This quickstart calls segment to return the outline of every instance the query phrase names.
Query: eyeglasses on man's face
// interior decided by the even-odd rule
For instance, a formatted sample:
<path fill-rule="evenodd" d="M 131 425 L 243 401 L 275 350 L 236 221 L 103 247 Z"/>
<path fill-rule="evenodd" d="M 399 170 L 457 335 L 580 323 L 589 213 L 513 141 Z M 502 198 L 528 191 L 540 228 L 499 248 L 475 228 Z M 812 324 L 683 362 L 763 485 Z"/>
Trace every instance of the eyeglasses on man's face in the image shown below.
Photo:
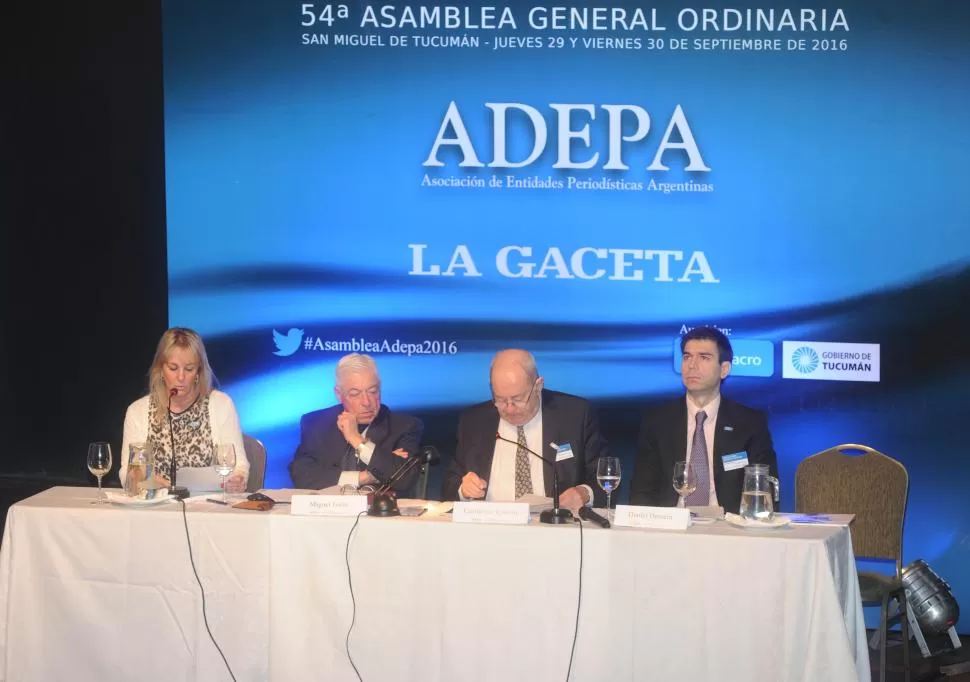
<path fill-rule="evenodd" d="M 508 407 L 519 408 L 525 407 L 530 401 L 533 396 L 538 380 L 534 380 L 528 394 L 524 397 L 517 396 L 509 398 L 498 398 L 493 394 L 493 404 L 498 408 Z"/>

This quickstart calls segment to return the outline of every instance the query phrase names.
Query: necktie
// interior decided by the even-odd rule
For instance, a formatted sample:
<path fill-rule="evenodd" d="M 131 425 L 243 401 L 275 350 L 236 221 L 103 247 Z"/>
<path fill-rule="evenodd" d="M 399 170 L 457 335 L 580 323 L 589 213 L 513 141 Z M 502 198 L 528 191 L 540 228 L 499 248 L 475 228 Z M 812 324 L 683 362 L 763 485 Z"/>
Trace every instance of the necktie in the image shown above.
<path fill-rule="evenodd" d="M 358 461 L 356 451 L 353 447 L 348 444 L 345 447 L 341 471 L 345 472 L 350 471 L 358 471 Z"/>
<path fill-rule="evenodd" d="M 516 454 L 515 477 L 515 497 L 518 498 L 524 495 L 533 493 L 530 462 L 529 458 L 530 456 L 527 450 L 527 443 L 523 426 L 517 426 L 517 440 L 518 446 Z"/>
<path fill-rule="evenodd" d="M 710 497 L 710 475 L 708 461 L 706 437 L 704 431 L 704 423 L 707 416 L 705 411 L 699 411 L 696 416 L 696 425 L 691 447 L 690 460 L 697 483 L 695 491 L 686 498 L 686 506 L 708 506 Z"/>

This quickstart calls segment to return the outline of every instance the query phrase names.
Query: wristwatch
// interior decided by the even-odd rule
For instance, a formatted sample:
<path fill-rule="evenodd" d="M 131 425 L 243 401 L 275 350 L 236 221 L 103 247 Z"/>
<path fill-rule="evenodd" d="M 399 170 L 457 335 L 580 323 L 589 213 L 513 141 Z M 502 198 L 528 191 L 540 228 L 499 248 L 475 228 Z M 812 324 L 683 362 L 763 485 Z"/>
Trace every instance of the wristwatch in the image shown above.
<path fill-rule="evenodd" d="M 367 444 L 368 441 L 366 437 L 363 437 L 360 444 L 355 448 L 355 452 L 359 458 L 361 454 L 361 450 L 365 444 Z"/>

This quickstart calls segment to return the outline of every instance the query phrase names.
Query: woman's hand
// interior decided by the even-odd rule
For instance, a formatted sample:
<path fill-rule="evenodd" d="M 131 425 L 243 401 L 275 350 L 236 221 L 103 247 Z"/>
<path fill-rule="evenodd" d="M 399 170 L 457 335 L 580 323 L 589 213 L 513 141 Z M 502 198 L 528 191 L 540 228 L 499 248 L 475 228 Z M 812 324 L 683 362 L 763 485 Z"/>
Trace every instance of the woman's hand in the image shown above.
<path fill-rule="evenodd" d="M 241 474 L 233 474 L 226 479 L 225 486 L 226 493 L 241 493 L 246 491 L 247 481 L 245 477 Z"/>

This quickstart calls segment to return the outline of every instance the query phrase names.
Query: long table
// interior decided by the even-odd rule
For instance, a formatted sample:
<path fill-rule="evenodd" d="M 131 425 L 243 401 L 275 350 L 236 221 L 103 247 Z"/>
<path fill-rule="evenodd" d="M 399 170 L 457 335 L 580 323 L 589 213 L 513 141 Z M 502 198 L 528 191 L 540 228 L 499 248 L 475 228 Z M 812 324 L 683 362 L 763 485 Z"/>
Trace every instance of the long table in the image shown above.
<path fill-rule="evenodd" d="M 378 680 L 445 682 L 566 680 L 579 608 L 579 624 L 569 680 L 652 680 L 776 682 L 870 682 L 869 660 L 849 527 L 836 525 L 802 525 L 782 530 L 750 532 L 720 522 L 679 531 L 542 525 L 512 526 L 451 523 L 450 517 L 427 514 L 417 518 L 295 517 L 285 505 L 265 513 L 237 510 L 199 500 L 188 501 L 186 515 L 176 502 L 145 509 L 91 504 L 93 489 L 56 487 L 18 503 L 9 509 L 0 554 L 0 676 L 6 682 L 140 680 L 217 682 L 231 679 L 207 632 L 194 568 L 202 582 L 209 627 L 239 681 Z M 349 647 L 356 673 L 344 648 L 353 617 Z"/>

